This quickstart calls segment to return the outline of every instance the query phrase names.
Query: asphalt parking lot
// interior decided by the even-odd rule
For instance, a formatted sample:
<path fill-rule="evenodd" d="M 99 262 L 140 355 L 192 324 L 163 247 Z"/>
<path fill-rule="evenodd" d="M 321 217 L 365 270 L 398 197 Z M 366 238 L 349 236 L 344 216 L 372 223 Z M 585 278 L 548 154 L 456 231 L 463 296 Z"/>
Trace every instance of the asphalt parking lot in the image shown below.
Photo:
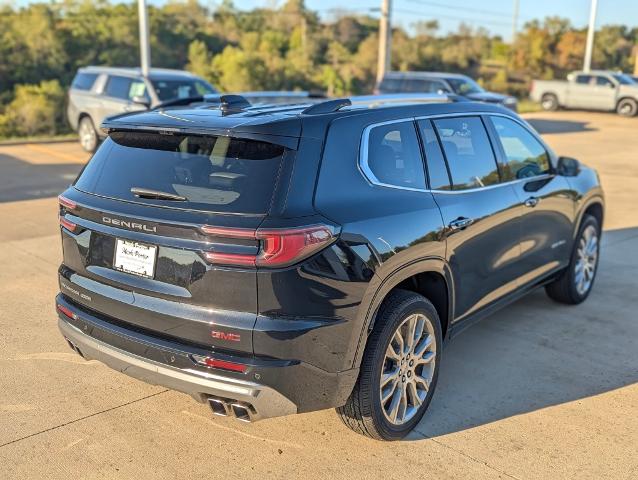
<path fill-rule="evenodd" d="M 0 479 L 78 478 L 410 478 L 506 478 L 529 479 L 597 478 L 638 479 L 638 136 L 638 119 L 625 119 L 613 115 L 577 112 L 561 112 L 526 115 L 559 154 L 575 157 L 599 170 L 608 200 L 599 278 L 590 299 L 575 308 L 553 304 L 540 290 L 468 330 L 446 346 L 438 388 L 430 409 L 414 433 L 403 442 L 383 443 L 360 437 L 343 427 L 332 410 L 247 424 L 212 416 L 208 408 L 181 394 L 138 382 L 94 362 L 86 362 L 71 351 L 57 331 L 53 300 L 57 290 L 56 271 L 61 259 L 55 195 L 70 182 L 87 158 L 74 143 L 0 146 L 0 434 Z"/>

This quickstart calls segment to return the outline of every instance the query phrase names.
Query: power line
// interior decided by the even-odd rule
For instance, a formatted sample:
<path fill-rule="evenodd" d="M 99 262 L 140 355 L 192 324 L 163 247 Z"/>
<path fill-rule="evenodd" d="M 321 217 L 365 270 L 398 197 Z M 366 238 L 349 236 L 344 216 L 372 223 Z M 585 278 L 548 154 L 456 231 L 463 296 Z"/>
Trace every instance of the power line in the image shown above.
<path fill-rule="evenodd" d="M 486 24 L 490 25 L 511 27 L 511 22 L 503 22 L 491 20 L 475 19 L 467 17 L 444 15 L 436 13 L 425 13 L 421 11 L 406 9 L 395 8 L 394 12 L 417 16 L 423 18 L 430 18 L 434 20 L 439 19 L 453 20 L 476 24 Z"/>
<path fill-rule="evenodd" d="M 511 14 L 503 12 L 468 7 L 463 5 L 456 5 L 444 4 L 436 2 L 432 2 L 427 0 L 406 0 L 412 3 L 424 5 L 439 8 L 470 13 L 487 16 L 500 17 L 507 18 L 511 18 Z M 531 19 L 531 17 L 523 17 L 527 19 Z"/>

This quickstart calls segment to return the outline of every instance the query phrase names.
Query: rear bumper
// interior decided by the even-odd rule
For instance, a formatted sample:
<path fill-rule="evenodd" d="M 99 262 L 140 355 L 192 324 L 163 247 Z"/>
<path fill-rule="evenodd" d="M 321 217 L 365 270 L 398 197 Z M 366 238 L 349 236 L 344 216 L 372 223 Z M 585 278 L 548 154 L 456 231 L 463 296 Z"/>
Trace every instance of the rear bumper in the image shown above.
<path fill-rule="evenodd" d="M 265 418 L 289 415 L 297 412 L 297 406 L 291 401 L 271 388 L 251 382 L 228 378 L 208 373 L 191 371 L 174 368 L 161 364 L 113 347 L 90 337 L 63 319 L 59 319 L 58 325 L 62 334 L 86 360 L 98 360 L 111 368 L 148 383 L 165 387 L 188 394 L 200 401 L 205 401 L 210 397 L 223 399 L 230 403 L 238 403 L 246 405 L 252 411 L 251 420 L 255 421 Z"/>
<path fill-rule="evenodd" d="M 238 357 L 189 346 L 154 337 L 111 323 L 76 305 L 60 294 L 55 301 L 72 312 L 73 318 L 58 312 L 58 325 L 62 334 L 74 350 L 87 360 L 95 359 L 116 370 L 148 383 L 161 386 L 188 394 L 200 402 L 214 401 L 222 403 L 227 407 L 233 404 L 239 404 L 249 409 L 251 421 L 338 406 L 345 402 L 357 378 L 357 370 L 332 374 L 295 360 L 266 359 L 248 356 Z M 209 356 L 247 366 L 244 373 L 227 371 L 202 366 L 195 361 L 194 356 Z"/>

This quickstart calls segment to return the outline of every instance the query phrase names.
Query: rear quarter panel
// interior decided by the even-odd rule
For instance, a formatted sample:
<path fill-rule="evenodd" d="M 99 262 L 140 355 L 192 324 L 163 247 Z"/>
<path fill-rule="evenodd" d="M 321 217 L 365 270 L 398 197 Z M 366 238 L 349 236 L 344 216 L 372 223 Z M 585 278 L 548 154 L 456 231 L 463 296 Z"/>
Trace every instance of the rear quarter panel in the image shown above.
<path fill-rule="evenodd" d="M 565 104 L 569 87 L 569 81 L 556 81 L 534 80 L 533 86 L 530 97 L 533 101 L 540 102 L 543 96 L 544 95 L 550 93 L 556 95 L 560 105 Z"/>
<path fill-rule="evenodd" d="M 361 138 L 364 128 L 370 124 L 388 120 L 369 115 L 360 115 L 334 120 L 330 126 L 325 145 L 315 198 L 315 207 L 321 214 L 342 226 L 341 238 L 349 244 L 351 249 L 358 249 L 360 256 L 375 273 L 367 285 L 356 310 L 356 316 L 350 319 L 352 332 L 347 351 L 349 361 L 353 362 L 359 346 L 359 341 L 383 297 L 379 292 L 388 290 L 405 278 L 396 274 L 407 266 L 429 261 L 437 265 L 436 270 L 443 270 L 446 254 L 446 242 L 442 239 L 443 223 L 439 209 L 430 192 L 412 191 L 374 185 L 368 182 L 359 169 L 358 163 Z"/>

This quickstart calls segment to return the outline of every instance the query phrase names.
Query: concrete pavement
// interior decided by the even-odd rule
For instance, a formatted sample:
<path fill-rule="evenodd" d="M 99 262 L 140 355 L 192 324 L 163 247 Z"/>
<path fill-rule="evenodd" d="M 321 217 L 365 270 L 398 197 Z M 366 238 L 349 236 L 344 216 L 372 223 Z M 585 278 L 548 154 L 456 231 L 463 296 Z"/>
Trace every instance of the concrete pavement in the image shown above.
<path fill-rule="evenodd" d="M 638 269 L 638 177 L 636 119 L 623 119 L 610 115 L 573 112 L 529 115 L 557 152 L 578 158 L 598 168 L 607 194 L 608 208 L 599 275 L 592 295 L 582 306 L 570 307 L 553 304 L 541 290 L 481 322 L 451 342 L 445 350 L 438 389 L 425 419 L 406 441 L 388 444 L 365 439 L 343 427 L 332 410 L 247 424 L 212 416 L 207 408 L 184 395 L 141 383 L 93 362 L 85 362 L 71 352 L 56 330 L 53 300 L 57 290 L 56 271 L 61 258 L 55 199 L 44 194 L 17 201 L 4 200 L 7 156 L 29 165 L 47 162 L 47 152 L 0 147 L 0 346 L 0 478 L 195 478 L 405 478 L 409 476 L 448 478 L 516 478 L 520 479 L 583 478 L 637 479 L 638 475 L 638 281 L 635 273 Z M 55 162 L 71 172 L 80 168 L 82 159 L 76 147 L 68 144 Z"/>

